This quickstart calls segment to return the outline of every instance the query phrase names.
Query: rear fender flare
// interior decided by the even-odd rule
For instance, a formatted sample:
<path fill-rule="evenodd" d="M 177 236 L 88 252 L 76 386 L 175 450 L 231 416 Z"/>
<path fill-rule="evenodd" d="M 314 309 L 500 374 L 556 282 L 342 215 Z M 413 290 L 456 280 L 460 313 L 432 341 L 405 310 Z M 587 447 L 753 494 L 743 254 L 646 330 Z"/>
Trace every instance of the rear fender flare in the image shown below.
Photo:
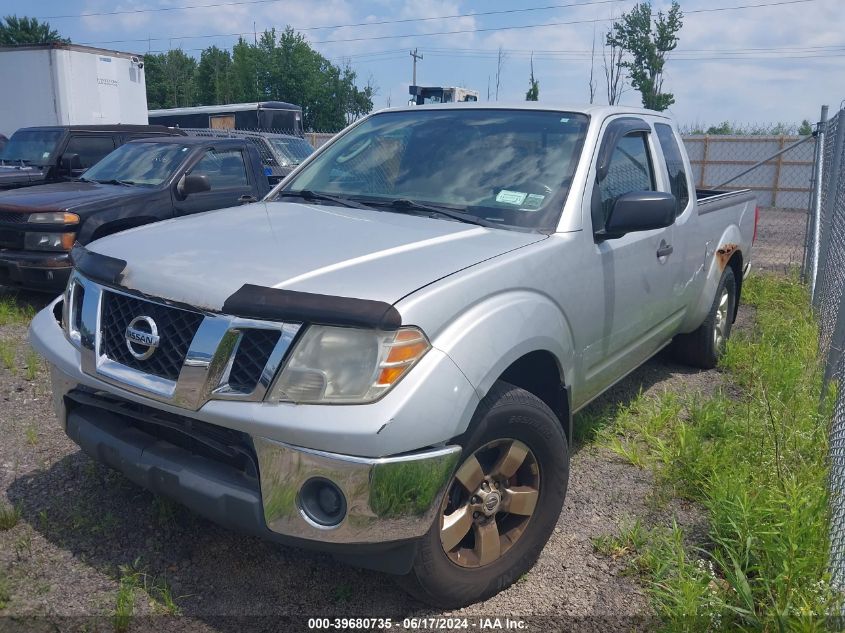
<path fill-rule="evenodd" d="M 706 317 L 713 303 L 716 291 L 724 270 L 733 257 L 743 257 L 742 247 L 743 241 L 738 225 L 732 224 L 725 229 L 718 240 L 708 242 L 705 253 L 704 270 L 705 279 L 699 296 L 692 305 L 682 326 L 681 331 L 685 333 L 690 332 L 699 327 Z"/>

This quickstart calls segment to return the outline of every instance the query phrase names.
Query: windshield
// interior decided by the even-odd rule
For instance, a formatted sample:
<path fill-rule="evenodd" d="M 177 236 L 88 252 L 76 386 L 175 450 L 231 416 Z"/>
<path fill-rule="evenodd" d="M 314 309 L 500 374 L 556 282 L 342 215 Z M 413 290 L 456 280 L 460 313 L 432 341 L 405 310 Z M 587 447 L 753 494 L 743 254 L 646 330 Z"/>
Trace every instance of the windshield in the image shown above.
<path fill-rule="evenodd" d="M 159 186 L 171 176 L 187 155 L 189 148 L 178 144 L 172 143 L 138 142 L 126 144 L 113 151 L 83 174 L 82 180 L 102 182 L 120 182 L 144 186 Z"/>
<path fill-rule="evenodd" d="M 349 131 L 306 166 L 286 187 L 286 191 L 310 191 L 365 201 L 403 201 L 392 210 L 407 212 L 410 203 L 441 205 L 505 227 L 519 227 L 537 230 L 555 230 L 584 141 L 589 118 L 582 114 L 526 110 L 474 109 L 454 109 L 390 112 L 374 115 Z"/>
<path fill-rule="evenodd" d="M 278 138 L 270 137 L 268 140 L 273 148 L 279 155 L 279 162 L 281 166 L 294 166 L 299 164 L 313 152 L 312 146 L 306 140 L 295 138 Z"/>
<path fill-rule="evenodd" d="M 38 165 L 43 165 L 49 162 L 58 142 L 63 135 L 63 131 L 59 129 L 21 129 L 14 133 L 0 154 L 0 160 L 7 162 L 23 163 Z"/>

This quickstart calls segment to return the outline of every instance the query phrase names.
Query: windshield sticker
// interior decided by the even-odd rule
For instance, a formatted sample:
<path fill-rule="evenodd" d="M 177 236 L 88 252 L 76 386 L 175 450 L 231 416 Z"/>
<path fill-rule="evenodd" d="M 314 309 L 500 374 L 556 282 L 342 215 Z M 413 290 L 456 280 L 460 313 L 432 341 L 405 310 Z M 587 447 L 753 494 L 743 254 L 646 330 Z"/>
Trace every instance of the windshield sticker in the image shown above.
<path fill-rule="evenodd" d="M 48 159 L 50 155 L 50 151 L 46 151 L 42 153 L 42 159 Z"/>
<path fill-rule="evenodd" d="M 538 194 L 528 194 L 524 203 L 524 208 L 533 210 L 538 209 L 542 206 L 545 196 Z"/>
<path fill-rule="evenodd" d="M 496 202 L 515 205 L 522 205 L 528 195 L 523 192 L 505 190 L 501 190 L 495 198 Z"/>

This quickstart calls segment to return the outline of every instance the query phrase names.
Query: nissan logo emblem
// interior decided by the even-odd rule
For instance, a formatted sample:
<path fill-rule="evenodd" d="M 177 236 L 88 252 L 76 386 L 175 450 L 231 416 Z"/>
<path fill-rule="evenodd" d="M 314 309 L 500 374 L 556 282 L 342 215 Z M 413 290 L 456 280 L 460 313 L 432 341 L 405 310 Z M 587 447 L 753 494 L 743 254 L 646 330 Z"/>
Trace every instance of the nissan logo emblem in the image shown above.
<path fill-rule="evenodd" d="M 125 338 L 127 347 L 132 356 L 138 360 L 145 360 L 151 357 L 159 345 L 160 340 L 156 323 L 151 317 L 145 316 L 137 316 L 130 322 L 125 331 Z"/>

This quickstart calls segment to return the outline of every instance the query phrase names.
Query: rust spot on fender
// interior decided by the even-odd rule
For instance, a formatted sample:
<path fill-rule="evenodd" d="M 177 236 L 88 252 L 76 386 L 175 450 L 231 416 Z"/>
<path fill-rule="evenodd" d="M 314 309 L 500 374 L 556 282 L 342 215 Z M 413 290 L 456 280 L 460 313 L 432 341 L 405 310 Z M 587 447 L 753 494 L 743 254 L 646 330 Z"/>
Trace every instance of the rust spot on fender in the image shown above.
<path fill-rule="evenodd" d="M 739 248 L 738 244 L 731 243 L 722 245 L 717 251 L 716 256 L 720 270 L 723 270 L 732 256 Z"/>

